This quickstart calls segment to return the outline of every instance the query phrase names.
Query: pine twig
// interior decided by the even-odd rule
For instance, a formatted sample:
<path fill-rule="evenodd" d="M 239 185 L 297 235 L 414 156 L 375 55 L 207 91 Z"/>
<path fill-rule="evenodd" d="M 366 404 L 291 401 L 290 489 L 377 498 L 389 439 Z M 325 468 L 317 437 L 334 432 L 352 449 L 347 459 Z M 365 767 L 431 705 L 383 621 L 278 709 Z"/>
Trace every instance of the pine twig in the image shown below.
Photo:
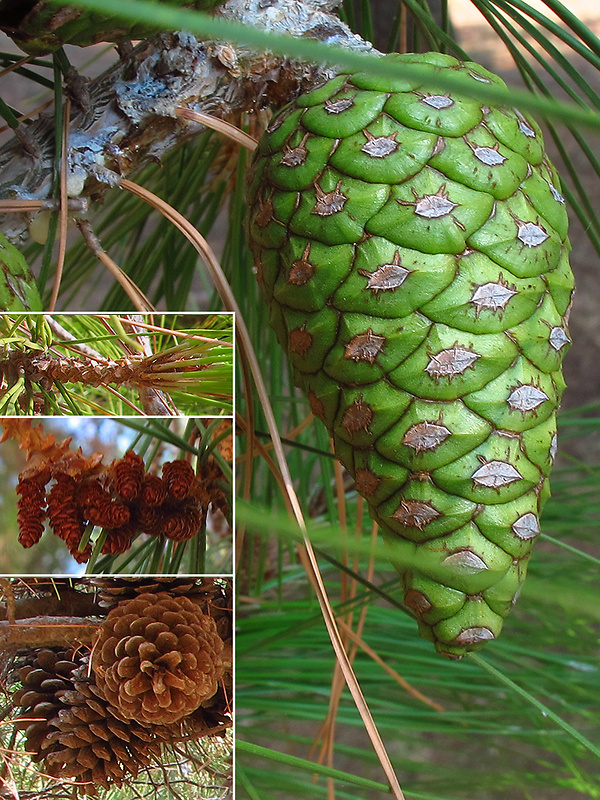
<path fill-rule="evenodd" d="M 77 646 L 83 644 L 90 644 L 101 623 L 90 618 L 68 617 L 60 616 L 56 617 L 46 616 L 22 619 L 14 623 L 7 621 L 0 621 L 0 649 L 4 655 L 24 647 Z"/>
<path fill-rule="evenodd" d="M 265 106 L 272 100 L 281 105 L 322 78 L 334 74 L 330 69 L 230 45 L 201 42 L 187 34 L 163 34 L 141 43 L 126 60 L 118 62 L 89 84 L 89 109 L 78 108 L 71 117 L 69 132 L 69 188 L 80 185 L 82 195 L 93 193 L 95 198 L 143 166 L 161 160 L 179 144 L 196 136 L 202 128 L 199 124 L 184 124 L 177 109 L 181 107 L 220 118 Z M 268 16 L 259 0 L 230 0 L 220 12 L 222 16 L 245 23 L 249 26 L 299 38 L 308 37 L 355 50 L 368 51 L 372 46 L 355 35 L 331 10 L 340 3 L 335 0 L 272 0 Z M 34 201 L 51 197 L 54 156 L 54 114 L 50 111 L 28 125 L 26 130 L 37 150 L 37 155 L 24 157 L 23 143 L 15 137 L 0 149 L 0 198 Z M 11 214 L 5 223 L 15 235 L 19 224 Z M 23 212 L 21 226 L 25 230 L 29 220 Z"/>

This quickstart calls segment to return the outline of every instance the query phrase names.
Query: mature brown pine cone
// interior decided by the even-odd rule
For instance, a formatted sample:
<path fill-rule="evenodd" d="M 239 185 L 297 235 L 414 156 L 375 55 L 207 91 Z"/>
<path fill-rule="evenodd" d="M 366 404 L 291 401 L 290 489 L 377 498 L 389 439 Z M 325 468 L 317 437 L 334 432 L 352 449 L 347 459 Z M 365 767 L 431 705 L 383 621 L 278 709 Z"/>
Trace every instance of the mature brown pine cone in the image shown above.
<path fill-rule="evenodd" d="M 173 739 L 173 732 L 165 728 L 139 725 L 135 720 L 123 721 L 107 701 L 88 673 L 87 658 L 80 659 L 70 650 L 44 648 L 33 654 L 28 663 L 18 669 L 17 675 L 24 686 L 13 694 L 13 703 L 23 710 L 15 720 L 16 726 L 25 730 L 27 749 L 33 762 L 43 762 L 42 769 L 48 775 L 73 779 L 81 784 L 75 790 L 85 794 L 96 795 L 98 786 L 108 789 L 112 785 L 120 786 L 131 776 L 135 777 L 141 768 L 160 759 L 162 743 Z"/>
<path fill-rule="evenodd" d="M 170 726 L 174 739 L 189 738 L 198 738 L 203 735 L 222 735 L 232 725 L 232 708 L 233 692 L 231 672 L 232 650 L 232 601 L 231 582 L 209 578 L 167 577 L 157 576 L 140 578 L 100 577 L 91 579 L 91 583 L 97 588 L 99 601 L 104 608 L 113 608 L 119 603 L 146 593 L 167 592 L 173 596 L 184 595 L 215 620 L 218 633 L 224 643 L 222 658 L 224 666 L 223 677 L 216 693 L 188 716 Z"/>
<path fill-rule="evenodd" d="M 47 755 L 44 766 L 49 774 L 71 778 L 82 782 L 81 792 L 85 794 L 96 794 L 97 785 L 109 790 L 110 786 L 122 786 L 130 776 L 136 777 L 141 768 L 160 760 L 162 742 L 171 737 L 168 731 L 140 725 L 134 720 L 125 721 L 120 718 L 88 675 L 88 664 L 84 663 L 72 672 L 72 688 L 59 694 L 63 706 L 49 724 L 54 730 L 45 737 L 51 748 Z"/>
<path fill-rule="evenodd" d="M 28 663 L 20 667 L 18 675 L 23 687 L 15 692 L 12 698 L 14 705 L 21 708 L 22 712 L 15 722 L 16 727 L 25 730 L 26 748 L 31 754 L 32 761 L 39 762 L 49 753 L 54 751 L 58 747 L 47 739 L 52 730 L 49 723 L 57 714 L 62 705 L 59 694 L 72 687 L 70 676 L 75 666 L 72 650 L 64 650 L 45 648 L 33 654 Z"/>
<path fill-rule="evenodd" d="M 183 595 L 197 603 L 203 603 L 203 609 L 209 614 L 209 601 L 212 606 L 212 599 L 216 592 L 220 595 L 220 591 L 212 578 L 179 577 L 149 576 L 141 577 L 101 577 L 89 578 L 89 583 L 97 589 L 100 606 L 110 609 L 114 607 L 119 603 L 136 597 L 141 594 L 167 592 L 173 596 Z"/>
<path fill-rule="evenodd" d="M 215 621 L 185 596 L 173 596 L 167 592 L 143 594 L 120 604 L 109 613 L 94 643 L 93 668 L 97 685 L 122 717 L 127 720 L 135 719 L 144 725 L 169 725 L 187 716 L 215 694 L 223 674 L 223 642 L 217 631 Z"/>

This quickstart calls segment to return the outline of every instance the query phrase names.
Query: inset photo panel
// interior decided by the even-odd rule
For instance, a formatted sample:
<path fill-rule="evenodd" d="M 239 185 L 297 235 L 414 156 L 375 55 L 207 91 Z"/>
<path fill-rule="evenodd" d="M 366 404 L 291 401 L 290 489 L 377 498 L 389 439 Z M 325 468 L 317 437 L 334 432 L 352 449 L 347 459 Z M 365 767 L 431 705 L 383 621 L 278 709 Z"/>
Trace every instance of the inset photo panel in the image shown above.
<path fill-rule="evenodd" d="M 234 335 L 234 315 L 230 313 L 208 314 L 123 314 L 93 313 L 87 314 L 1 313 L 0 318 L 0 416 L 150 416 L 231 415 L 233 411 Z"/>
<path fill-rule="evenodd" d="M 20 418 L 0 417 L 0 499 L 3 511 L 3 526 L 0 535 L 0 574 L 22 575 L 143 574 L 232 574 L 233 488 L 233 434 L 231 417 L 192 417 L 138 419 L 72 418 Z"/>
<path fill-rule="evenodd" d="M 3 766 L 3 796 L 36 800 L 93 796 L 102 800 L 232 799 L 233 741 L 233 590 L 231 577 L 214 576 L 28 577 L 0 577 L 0 666 L 5 694 L 0 738 Z"/>

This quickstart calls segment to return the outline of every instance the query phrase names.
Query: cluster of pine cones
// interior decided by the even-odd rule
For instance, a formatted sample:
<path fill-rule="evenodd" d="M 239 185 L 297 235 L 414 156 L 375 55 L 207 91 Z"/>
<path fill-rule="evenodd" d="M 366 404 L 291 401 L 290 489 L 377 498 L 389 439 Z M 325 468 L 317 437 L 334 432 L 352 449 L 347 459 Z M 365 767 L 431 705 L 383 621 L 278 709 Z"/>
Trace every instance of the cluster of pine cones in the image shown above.
<path fill-rule="evenodd" d="M 167 745 L 211 735 L 222 735 L 231 724 L 231 582 L 208 579 L 142 579 L 92 579 L 100 590 L 100 604 L 108 611 L 90 648 L 74 649 L 47 647 L 29 651 L 12 670 L 18 687 L 11 698 L 18 711 L 16 726 L 24 731 L 27 749 L 44 774 L 73 780 L 75 793 L 96 795 L 99 787 L 121 786 L 145 768 L 160 764 Z"/>
<path fill-rule="evenodd" d="M 146 472 L 143 458 L 129 450 L 123 459 L 117 460 L 97 474 L 65 472 L 53 475 L 49 469 L 27 477 L 20 476 L 17 491 L 20 496 L 18 504 L 19 542 L 26 548 L 38 543 L 43 533 L 46 516 L 53 532 L 64 540 L 72 556 L 80 563 L 89 561 L 92 549 L 89 543 L 80 549 L 81 538 L 87 523 L 106 529 L 106 536 L 101 552 L 105 554 L 123 553 L 128 550 L 135 535 L 140 532 L 155 536 L 161 535 L 178 542 L 191 539 L 205 523 L 209 505 L 226 512 L 227 499 L 219 483 L 223 476 L 217 463 L 213 459 L 200 466 L 198 476 L 186 460 L 178 460 L 163 464 L 161 477 Z M 55 481 L 47 493 L 46 486 L 53 477 Z"/>

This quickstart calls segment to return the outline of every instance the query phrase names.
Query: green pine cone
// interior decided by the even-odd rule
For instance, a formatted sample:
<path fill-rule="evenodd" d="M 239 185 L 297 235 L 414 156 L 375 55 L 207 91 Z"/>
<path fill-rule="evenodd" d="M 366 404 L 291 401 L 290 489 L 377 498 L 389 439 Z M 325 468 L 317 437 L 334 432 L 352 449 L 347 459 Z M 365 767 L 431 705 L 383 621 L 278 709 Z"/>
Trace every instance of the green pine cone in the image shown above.
<path fill-rule="evenodd" d="M 43 307 L 36 284 L 24 257 L 18 249 L 8 242 L 4 235 L 0 234 L 0 267 L 2 271 L 0 278 L 0 311 L 20 311 L 24 310 L 41 311 Z"/>
<path fill-rule="evenodd" d="M 66 44 L 85 46 L 101 42 L 142 39 L 156 34 L 156 27 L 145 23 L 126 23 L 122 19 L 107 14 L 90 11 L 65 4 L 62 8 L 46 0 L 23 2 L 19 0 L 0 0 L 0 29 L 9 35 L 25 52 L 33 54 L 46 54 Z M 226 0 L 157 0 L 157 2 L 182 7 L 189 7 L 202 11 L 208 11 L 222 4 Z"/>
<path fill-rule="evenodd" d="M 282 110 L 272 121 L 255 155 L 249 182 L 249 235 L 259 281 L 270 308 L 271 324 L 294 366 L 296 382 L 308 395 L 313 412 L 328 426 L 339 457 L 392 545 L 392 559 L 403 577 L 406 604 L 418 618 L 420 631 L 442 654 L 455 659 L 497 637 L 524 579 L 532 543 L 540 533 L 539 516 L 549 492 L 547 480 L 556 450 L 556 413 L 564 386 L 560 365 L 570 342 L 565 323 L 574 284 L 568 261 L 567 214 L 556 171 L 546 157 L 539 126 L 517 110 L 494 108 L 409 80 L 392 81 L 361 74 L 341 74 Z M 501 80 L 479 65 L 432 53 L 387 56 L 398 62 L 430 65 L 432 76 L 449 69 L 482 82 L 505 86 Z"/>

